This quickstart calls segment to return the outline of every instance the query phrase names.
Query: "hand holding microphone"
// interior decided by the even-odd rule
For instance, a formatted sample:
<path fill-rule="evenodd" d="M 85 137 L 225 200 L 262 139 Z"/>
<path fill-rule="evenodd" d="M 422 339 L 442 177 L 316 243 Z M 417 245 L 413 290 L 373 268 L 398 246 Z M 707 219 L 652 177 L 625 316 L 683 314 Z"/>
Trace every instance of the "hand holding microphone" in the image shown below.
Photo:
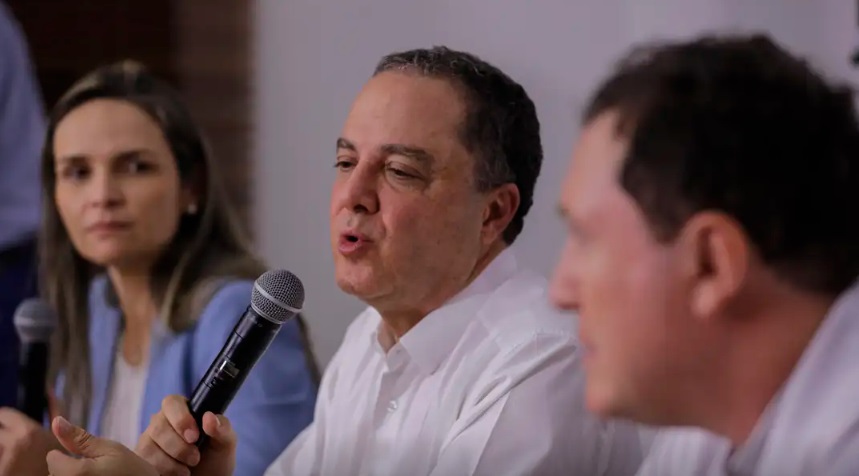
<path fill-rule="evenodd" d="M 41 425 L 47 408 L 46 380 L 48 357 L 48 344 L 56 322 L 55 314 L 48 304 L 39 299 L 28 299 L 20 304 L 14 313 L 14 322 L 21 344 L 19 366 L 18 409 L 0 408 L 0 476 L 13 475 L 43 474 L 47 472 L 45 457 L 50 450 L 60 448 L 59 444 L 50 432 Z"/>
<path fill-rule="evenodd" d="M 198 426 L 189 409 L 187 398 L 172 394 L 162 401 L 161 411 L 152 418 L 148 427 L 141 437 L 135 450 L 138 455 L 158 470 L 159 474 L 182 474 L 190 468 L 192 475 L 221 476 L 230 476 L 234 473 L 237 437 L 226 417 L 207 412 L 202 419 L 202 425 Z M 204 459 L 197 443 L 203 435 L 207 436 Z"/>
<path fill-rule="evenodd" d="M 265 273 L 255 281 L 250 305 L 241 317 L 221 350 L 189 399 L 179 396 L 169 396 L 163 400 L 161 411 L 153 417 L 137 445 L 136 453 L 164 474 L 181 474 L 189 468 L 193 468 L 191 474 L 218 476 L 232 474 L 235 464 L 235 452 L 237 437 L 230 424 L 223 414 L 249 373 L 279 332 L 283 323 L 300 312 L 305 297 L 302 282 L 289 271 L 276 270 Z M 200 452 L 205 448 L 205 458 Z"/>

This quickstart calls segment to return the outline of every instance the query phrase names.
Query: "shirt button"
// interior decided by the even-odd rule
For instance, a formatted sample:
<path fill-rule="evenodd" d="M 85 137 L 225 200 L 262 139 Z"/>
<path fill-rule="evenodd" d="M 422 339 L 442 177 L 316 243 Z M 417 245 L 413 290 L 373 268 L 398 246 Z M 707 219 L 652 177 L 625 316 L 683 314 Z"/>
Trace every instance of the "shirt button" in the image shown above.
<path fill-rule="evenodd" d="M 391 400 L 388 405 L 388 412 L 391 413 L 397 410 L 398 406 L 396 400 Z"/>

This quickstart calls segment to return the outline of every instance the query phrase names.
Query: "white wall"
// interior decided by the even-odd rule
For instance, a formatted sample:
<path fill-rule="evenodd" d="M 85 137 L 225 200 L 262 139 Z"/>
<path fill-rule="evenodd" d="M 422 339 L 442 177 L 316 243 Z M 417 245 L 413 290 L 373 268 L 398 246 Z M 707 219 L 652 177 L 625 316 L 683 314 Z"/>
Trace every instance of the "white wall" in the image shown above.
<path fill-rule="evenodd" d="M 290 269 L 302 279 L 307 290 L 306 310 L 321 361 L 326 364 L 337 347 L 347 326 L 363 305 L 339 291 L 333 280 L 333 264 L 328 242 L 329 185 L 333 175 L 334 143 L 352 100 L 382 55 L 396 50 L 440 44 L 473 52 L 503 69 L 526 88 L 537 105 L 543 132 L 545 160 L 533 207 L 517 246 L 524 261 L 548 275 L 563 233 L 553 209 L 576 129 L 578 108 L 615 59 L 634 41 L 660 37 L 684 36 L 714 28 L 766 28 L 789 47 L 814 56 L 818 63 L 843 76 L 857 72 L 846 67 L 848 54 L 857 38 L 853 0 L 537 0 L 530 2 L 518 0 L 341 0 L 257 0 L 256 24 L 255 203 L 255 216 L 262 253 L 275 266 Z"/>

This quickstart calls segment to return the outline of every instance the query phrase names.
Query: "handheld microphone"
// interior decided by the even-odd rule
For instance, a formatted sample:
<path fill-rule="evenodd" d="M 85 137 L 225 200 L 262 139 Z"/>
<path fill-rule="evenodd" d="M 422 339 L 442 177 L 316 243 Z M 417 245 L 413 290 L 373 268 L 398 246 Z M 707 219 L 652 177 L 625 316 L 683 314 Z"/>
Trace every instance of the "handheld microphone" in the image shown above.
<path fill-rule="evenodd" d="M 237 323 L 222 349 L 196 388 L 189 402 L 190 410 L 200 430 L 200 436 L 196 444 L 199 448 L 208 439 L 202 430 L 202 417 L 208 411 L 218 414 L 223 414 L 253 367 L 269 346 L 280 330 L 283 323 L 300 312 L 304 302 L 304 287 L 300 280 L 287 270 L 272 270 L 263 274 L 255 281 L 251 297 L 251 303 Z"/>
<path fill-rule="evenodd" d="M 18 390 L 17 399 L 17 408 L 27 416 L 40 424 L 43 423 L 48 404 L 47 399 L 46 385 L 50 339 L 56 325 L 56 315 L 52 308 L 42 299 L 32 298 L 24 301 L 17 307 L 13 319 L 20 342 Z"/>

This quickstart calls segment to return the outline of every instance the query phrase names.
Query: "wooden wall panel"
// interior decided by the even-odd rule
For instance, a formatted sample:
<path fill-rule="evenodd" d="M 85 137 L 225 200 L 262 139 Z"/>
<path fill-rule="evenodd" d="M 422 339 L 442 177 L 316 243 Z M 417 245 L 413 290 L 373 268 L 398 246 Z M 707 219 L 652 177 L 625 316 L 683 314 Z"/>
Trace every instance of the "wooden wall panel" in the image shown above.
<path fill-rule="evenodd" d="M 127 57 L 132 57 L 147 64 L 153 71 L 171 81 L 176 80 L 173 2 L 169 0 L 148 0 L 144 2 L 133 0 L 5 0 L 22 25 L 28 40 L 48 108 L 52 106 L 63 92 L 78 78 L 95 67 Z"/>
<path fill-rule="evenodd" d="M 132 58 L 144 63 L 155 73 L 173 83 L 179 88 L 208 139 L 218 167 L 223 170 L 227 188 L 245 226 L 251 228 L 250 198 L 251 156 L 250 132 L 252 112 L 251 93 L 251 17 L 253 0 L 5 0 L 24 29 L 28 39 L 47 107 L 52 106 L 63 92 L 77 79 L 95 67 L 124 58 Z"/>
<path fill-rule="evenodd" d="M 243 0 L 176 0 L 176 57 L 177 69 L 184 93 L 195 116 L 207 134 L 212 149 L 227 181 L 226 185 L 232 198 L 237 204 L 242 220 L 251 230 L 251 155 L 250 132 L 252 112 L 251 95 L 251 2 Z"/>

